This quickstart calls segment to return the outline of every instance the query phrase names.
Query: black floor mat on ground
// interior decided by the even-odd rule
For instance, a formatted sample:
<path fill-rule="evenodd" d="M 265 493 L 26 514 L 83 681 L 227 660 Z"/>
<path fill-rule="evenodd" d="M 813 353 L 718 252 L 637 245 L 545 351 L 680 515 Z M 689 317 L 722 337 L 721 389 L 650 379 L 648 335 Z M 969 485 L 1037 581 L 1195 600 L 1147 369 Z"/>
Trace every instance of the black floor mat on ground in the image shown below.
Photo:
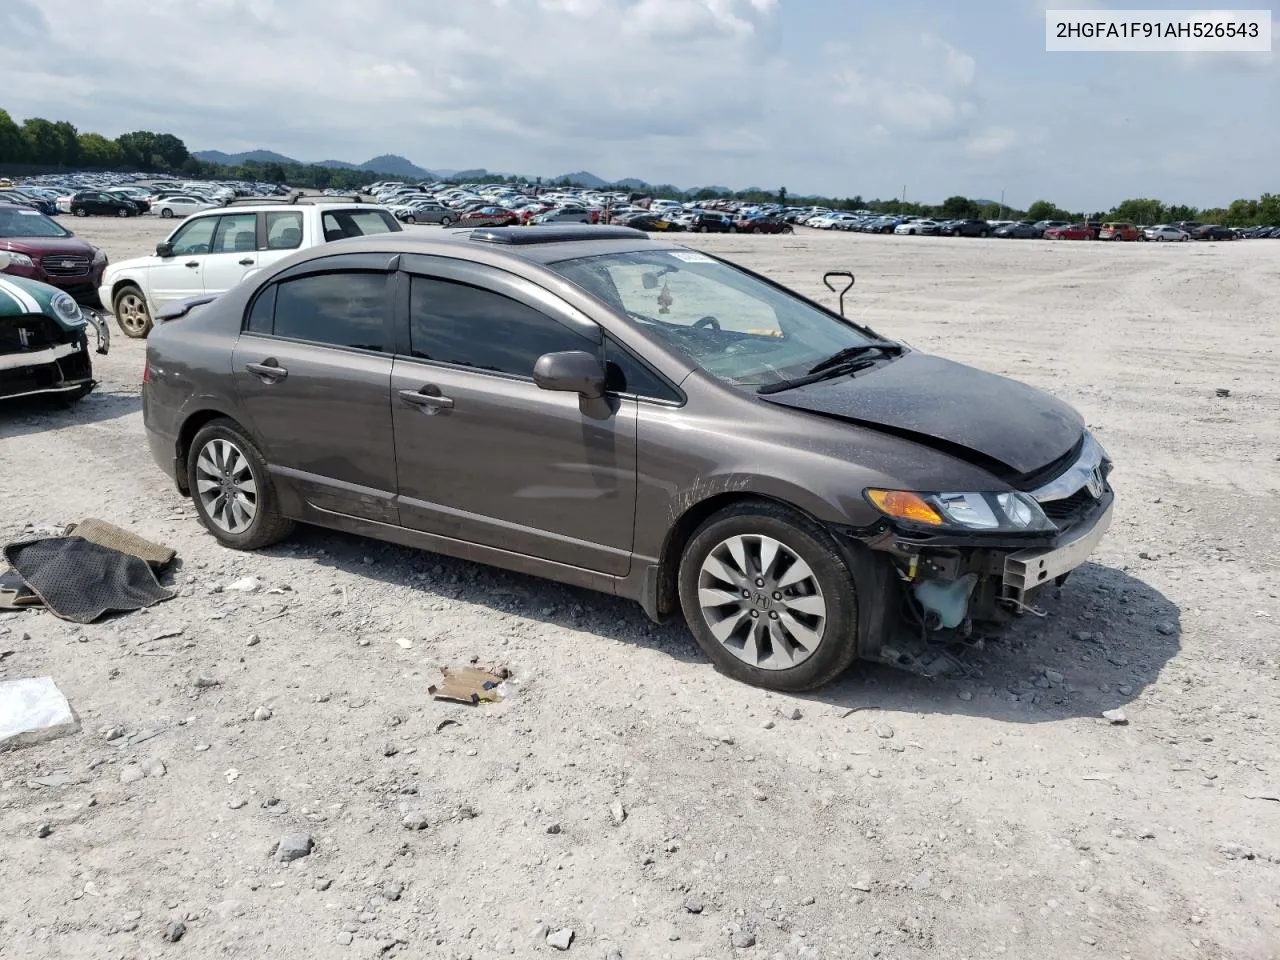
<path fill-rule="evenodd" d="M 4 556 L 20 577 L 41 599 L 49 610 L 61 618 L 79 623 L 90 623 L 106 613 L 132 611 L 171 598 L 177 592 L 160 585 L 146 560 L 74 536 L 49 538 L 6 545 Z"/>

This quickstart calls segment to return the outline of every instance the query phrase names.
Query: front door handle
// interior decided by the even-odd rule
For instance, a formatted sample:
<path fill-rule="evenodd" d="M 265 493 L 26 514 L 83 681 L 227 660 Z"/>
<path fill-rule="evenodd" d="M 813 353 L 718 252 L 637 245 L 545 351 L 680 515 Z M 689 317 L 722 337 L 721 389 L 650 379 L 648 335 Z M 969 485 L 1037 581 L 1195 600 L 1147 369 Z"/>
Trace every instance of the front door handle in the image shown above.
<path fill-rule="evenodd" d="M 250 266 L 254 265 L 255 261 L 251 258 L 245 258 L 238 261 L 239 265 L 246 266 Z"/>
<path fill-rule="evenodd" d="M 274 383 L 287 378 L 288 370 L 278 365 L 274 358 L 269 358 L 262 363 L 245 363 L 245 370 L 259 377 L 266 383 Z"/>
<path fill-rule="evenodd" d="M 185 264 L 186 267 L 191 268 L 198 268 L 200 265 L 199 261 L 190 261 Z"/>
<path fill-rule="evenodd" d="M 430 414 L 442 410 L 453 409 L 454 403 L 452 398 L 443 396 L 438 393 L 429 393 L 418 390 L 400 390 L 399 395 L 404 402 L 424 408 L 424 412 Z"/>

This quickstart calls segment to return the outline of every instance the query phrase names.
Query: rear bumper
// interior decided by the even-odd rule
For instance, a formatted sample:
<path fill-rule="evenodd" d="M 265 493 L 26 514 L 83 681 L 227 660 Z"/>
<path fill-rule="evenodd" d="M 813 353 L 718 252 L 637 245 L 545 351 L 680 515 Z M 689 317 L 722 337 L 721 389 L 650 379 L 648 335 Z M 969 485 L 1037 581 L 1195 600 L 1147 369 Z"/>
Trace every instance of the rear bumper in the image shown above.
<path fill-rule="evenodd" d="M 153 459 L 157 464 L 175 483 L 181 492 L 183 486 L 181 479 L 184 467 L 177 460 L 177 439 L 166 436 L 148 427 L 145 432 L 149 449 Z"/>

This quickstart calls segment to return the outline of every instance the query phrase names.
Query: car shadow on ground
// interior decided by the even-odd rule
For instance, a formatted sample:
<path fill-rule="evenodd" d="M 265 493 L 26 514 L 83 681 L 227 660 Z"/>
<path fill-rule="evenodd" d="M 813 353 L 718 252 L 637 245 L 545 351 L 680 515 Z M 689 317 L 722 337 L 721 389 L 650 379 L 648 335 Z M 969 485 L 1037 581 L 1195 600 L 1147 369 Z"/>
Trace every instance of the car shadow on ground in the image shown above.
<path fill-rule="evenodd" d="M 74 404 L 56 397 L 46 396 L 26 397 L 0 402 L 0 440 L 23 437 L 84 424 L 99 423 L 128 416 L 141 410 L 141 396 L 137 393 L 113 393 L 96 391 Z"/>
<path fill-rule="evenodd" d="M 829 685 L 794 698 L 837 709 L 973 715 L 1019 723 L 1047 722 L 1078 716 L 1096 717 L 1104 710 L 1125 706 L 1151 684 L 1180 649 L 1180 610 L 1158 591 L 1122 570 L 1090 562 L 1075 571 L 1056 596 L 1052 588 L 1036 599 L 1046 617 L 1027 616 L 988 631 L 976 630 L 968 643 L 947 648 L 951 672 L 931 678 L 888 665 L 861 662 Z M 474 604 L 548 625 L 595 634 L 603 639 L 652 648 L 681 661 L 711 667 L 682 621 L 654 625 L 634 602 L 454 558 L 312 527 L 301 527 L 290 540 L 270 552 L 296 556 L 358 576 L 422 591 L 431 599 L 438 597 Z M 477 653 L 482 656 L 486 638 L 477 638 Z"/>

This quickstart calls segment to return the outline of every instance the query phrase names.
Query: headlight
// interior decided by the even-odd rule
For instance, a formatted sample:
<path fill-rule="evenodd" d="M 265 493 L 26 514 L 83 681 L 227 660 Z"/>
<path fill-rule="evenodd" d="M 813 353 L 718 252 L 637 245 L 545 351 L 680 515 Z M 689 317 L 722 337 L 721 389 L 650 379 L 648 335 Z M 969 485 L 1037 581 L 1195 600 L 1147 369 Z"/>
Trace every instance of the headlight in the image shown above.
<path fill-rule="evenodd" d="M 937 493 L 868 489 L 865 494 L 870 503 L 887 517 L 925 527 L 982 532 L 1026 532 L 1049 531 L 1057 529 L 1043 512 L 1036 500 L 1027 494 L 1019 492 L 990 493 L 972 492 L 947 492 Z"/>
<path fill-rule="evenodd" d="M 14 251 L 5 251 L 10 266 L 33 267 L 33 261 L 31 257 L 25 254 Z"/>
<path fill-rule="evenodd" d="M 50 306 L 53 311 L 60 319 L 69 324 L 82 324 L 86 322 L 79 306 L 69 294 L 59 292 L 50 299 Z"/>
<path fill-rule="evenodd" d="M 93 265 L 105 265 L 108 261 L 108 257 L 104 249 L 99 248 L 95 248 L 95 252 L 93 256 Z"/>

